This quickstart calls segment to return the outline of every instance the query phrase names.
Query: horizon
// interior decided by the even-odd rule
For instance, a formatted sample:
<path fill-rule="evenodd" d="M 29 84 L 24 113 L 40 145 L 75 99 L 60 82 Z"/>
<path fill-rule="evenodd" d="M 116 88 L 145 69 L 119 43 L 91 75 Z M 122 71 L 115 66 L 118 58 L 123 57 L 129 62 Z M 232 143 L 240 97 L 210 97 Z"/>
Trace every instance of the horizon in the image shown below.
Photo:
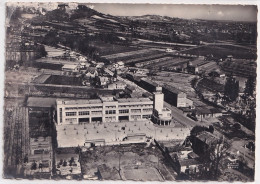
<path fill-rule="evenodd" d="M 65 3 L 69 5 L 69 9 L 75 9 L 78 4 L 84 4 L 87 6 L 93 6 L 93 9 L 99 12 L 104 14 L 108 14 L 113 16 L 128 17 L 151 15 L 167 16 L 173 18 L 188 19 L 193 20 L 191 19 L 207 20 L 226 21 L 257 22 L 257 5 L 202 5 L 194 4 L 196 5 L 186 4 L 136 4 L 100 3 Z M 5 6 L 14 6 L 39 7 L 45 8 L 49 11 L 57 8 L 58 2 L 51 2 L 47 3 L 43 2 L 39 3 L 35 2 L 25 3 L 14 3 L 10 2 Z"/>

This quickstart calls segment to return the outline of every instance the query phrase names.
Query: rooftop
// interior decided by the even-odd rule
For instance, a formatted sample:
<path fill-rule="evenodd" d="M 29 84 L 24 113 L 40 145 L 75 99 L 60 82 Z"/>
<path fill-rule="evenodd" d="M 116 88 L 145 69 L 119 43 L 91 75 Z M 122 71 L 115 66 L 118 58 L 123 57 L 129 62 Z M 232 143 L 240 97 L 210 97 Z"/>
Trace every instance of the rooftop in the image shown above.
<path fill-rule="evenodd" d="M 195 159 L 182 159 L 184 160 L 179 160 L 180 165 L 183 166 L 197 165 L 202 164 L 199 160 Z"/>
<path fill-rule="evenodd" d="M 196 137 L 203 142 L 207 143 L 211 143 L 216 141 L 220 139 L 219 138 L 213 134 L 209 132 L 205 131 L 202 132 Z"/>
<path fill-rule="evenodd" d="M 167 90 L 168 90 L 176 94 L 185 93 L 180 90 L 174 87 L 167 84 L 164 84 L 163 87 L 164 88 Z"/>
<path fill-rule="evenodd" d="M 103 102 L 99 99 L 81 99 L 73 100 L 61 99 L 57 99 L 57 104 L 73 105 L 80 104 L 99 104 Z"/>
<path fill-rule="evenodd" d="M 116 100 L 120 103 L 129 102 L 150 102 L 152 101 L 148 98 L 120 98 Z"/>
<path fill-rule="evenodd" d="M 73 69 L 77 68 L 78 65 L 72 64 L 63 64 L 65 65 L 61 68 L 65 69 L 63 68 L 69 69 Z"/>
<path fill-rule="evenodd" d="M 49 108 L 56 105 L 56 98 L 52 98 L 48 97 L 49 98 L 41 97 L 29 97 L 27 100 L 27 106 L 30 107 L 42 107 Z"/>

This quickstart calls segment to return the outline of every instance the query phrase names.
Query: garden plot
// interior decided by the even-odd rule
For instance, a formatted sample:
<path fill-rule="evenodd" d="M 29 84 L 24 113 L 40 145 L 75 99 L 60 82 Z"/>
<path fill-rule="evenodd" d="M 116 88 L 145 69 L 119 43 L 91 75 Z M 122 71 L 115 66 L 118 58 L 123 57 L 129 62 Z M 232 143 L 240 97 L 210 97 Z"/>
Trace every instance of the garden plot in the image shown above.
<path fill-rule="evenodd" d="M 142 54 L 152 51 L 154 51 L 154 49 L 142 49 L 142 50 L 127 52 L 119 53 L 110 55 L 102 56 L 104 58 L 109 60 L 118 58 L 127 57 L 133 55 Z"/>

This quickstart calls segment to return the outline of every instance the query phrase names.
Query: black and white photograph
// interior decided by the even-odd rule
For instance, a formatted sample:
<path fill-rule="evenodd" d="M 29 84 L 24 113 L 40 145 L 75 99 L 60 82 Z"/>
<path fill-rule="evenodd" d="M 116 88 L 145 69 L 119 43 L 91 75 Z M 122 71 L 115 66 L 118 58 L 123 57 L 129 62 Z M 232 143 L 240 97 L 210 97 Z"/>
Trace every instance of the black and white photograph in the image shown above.
<path fill-rule="evenodd" d="M 3 87 L 2 139 L 3 144 L 2 165 L 3 180 L 33 180 L 37 183 L 38 179 L 51 181 L 64 180 L 130 181 L 161 182 L 166 181 L 177 182 L 182 181 L 255 182 L 256 121 L 257 29 L 258 4 L 252 4 L 147 4 L 67 2 L 5 2 L 4 35 Z"/>

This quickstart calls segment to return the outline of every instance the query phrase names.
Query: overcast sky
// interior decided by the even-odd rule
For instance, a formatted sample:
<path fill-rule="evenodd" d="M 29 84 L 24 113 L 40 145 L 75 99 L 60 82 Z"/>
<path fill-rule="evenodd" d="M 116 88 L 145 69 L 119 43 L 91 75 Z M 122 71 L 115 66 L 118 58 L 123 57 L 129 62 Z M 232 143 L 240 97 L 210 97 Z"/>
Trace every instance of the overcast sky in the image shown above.
<path fill-rule="evenodd" d="M 250 5 L 242 6 L 244 5 L 172 5 L 138 4 L 94 4 L 94 9 L 107 14 L 123 16 L 136 16 L 149 14 L 153 14 L 165 16 L 176 17 L 190 19 L 203 19 L 224 20 L 253 21 L 257 21 L 257 7 Z"/>

